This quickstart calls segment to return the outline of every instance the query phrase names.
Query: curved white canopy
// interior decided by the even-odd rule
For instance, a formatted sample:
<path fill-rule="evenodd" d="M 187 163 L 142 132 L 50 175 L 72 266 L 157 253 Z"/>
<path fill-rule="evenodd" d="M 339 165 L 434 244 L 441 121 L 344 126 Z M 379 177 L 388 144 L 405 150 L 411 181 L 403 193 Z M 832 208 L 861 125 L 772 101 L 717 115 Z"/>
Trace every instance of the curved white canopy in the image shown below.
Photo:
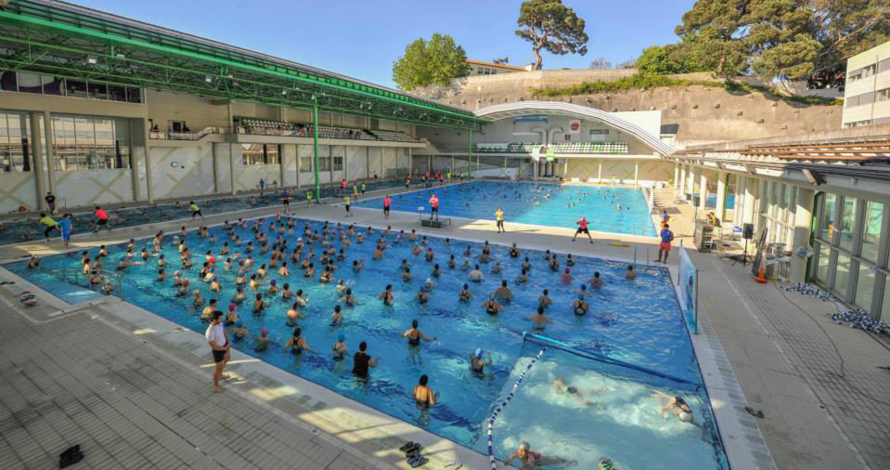
<path fill-rule="evenodd" d="M 498 120 L 532 114 L 558 115 L 582 119 L 592 119 L 600 121 L 623 132 L 632 135 L 662 155 L 669 155 L 675 150 L 655 136 L 638 126 L 612 114 L 598 109 L 562 102 L 540 101 L 522 101 L 495 105 L 474 112 L 477 116 L 493 120 Z"/>

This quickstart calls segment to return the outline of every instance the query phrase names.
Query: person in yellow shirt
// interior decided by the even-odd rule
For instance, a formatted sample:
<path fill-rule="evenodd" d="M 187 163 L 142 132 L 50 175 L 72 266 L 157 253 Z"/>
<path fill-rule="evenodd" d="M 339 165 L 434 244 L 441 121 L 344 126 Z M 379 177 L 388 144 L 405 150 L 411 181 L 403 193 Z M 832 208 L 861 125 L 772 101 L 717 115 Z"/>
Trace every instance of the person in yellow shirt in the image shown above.
<path fill-rule="evenodd" d="M 45 242 L 49 242 L 50 238 L 50 234 L 55 230 L 59 230 L 58 223 L 53 218 L 49 216 L 45 213 L 41 213 L 40 216 L 41 217 L 38 223 L 45 226 L 44 234 L 45 238 Z"/>
<path fill-rule="evenodd" d="M 504 220 L 503 211 L 501 207 L 498 207 L 496 211 L 496 221 L 498 232 L 499 233 L 505 232 L 504 225 Z"/>
<path fill-rule="evenodd" d="M 348 196 L 344 196 L 344 205 L 346 213 L 346 216 L 349 217 L 352 215 L 350 211 L 351 201 L 349 196 L 347 195 Z"/>

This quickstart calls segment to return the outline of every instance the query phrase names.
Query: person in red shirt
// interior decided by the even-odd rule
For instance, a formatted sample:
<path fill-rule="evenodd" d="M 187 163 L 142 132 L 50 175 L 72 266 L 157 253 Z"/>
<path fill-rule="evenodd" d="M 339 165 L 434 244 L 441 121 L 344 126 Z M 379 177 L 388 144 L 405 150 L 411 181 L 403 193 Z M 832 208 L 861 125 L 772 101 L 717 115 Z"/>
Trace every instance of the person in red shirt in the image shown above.
<path fill-rule="evenodd" d="M 95 209 L 94 214 L 96 217 L 96 222 L 92 225 L 94 225 L 94 233 L 98 233 L 101 227 L 106 226 L 110 232 L 112 228 L 109 222 L 109 216 L 107 212 L 99 206 L 96 206 Z"/>
<path fill-rule="evenodd" d="M 434 193 L 428 202 L 431 204 L 431 216 L 430 220 L 432 220 L 434 216 L 436 221 L 438 219 L 439 205 L 439 201 L 438 197 Z"/>
<path fill-rule="evenodd" d="M 582 218 L 575 223 L 579 226 L 578 227 L 572 240 L 574 242 L 578 235 L 578 234 L 583 233 L 587 235 L 592 245 L 593 241 L 592 236 L 590 235 L 588 227 L 589 223 L 586 218 L 582 216 Z"/>
<path fill-rule="evenodd" d="M 385 218 L 388 218 L 390 210 L 391 202 L 391 198 L 388 194 L 384 196 L 383 205 L 383 210 Z"/>

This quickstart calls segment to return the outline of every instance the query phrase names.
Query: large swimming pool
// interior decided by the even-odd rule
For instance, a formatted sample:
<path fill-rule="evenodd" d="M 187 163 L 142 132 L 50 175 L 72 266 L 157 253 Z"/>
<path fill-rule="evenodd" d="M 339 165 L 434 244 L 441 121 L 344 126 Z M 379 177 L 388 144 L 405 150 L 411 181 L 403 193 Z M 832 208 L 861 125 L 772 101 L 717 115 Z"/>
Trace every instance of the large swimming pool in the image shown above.
<path fill-rule="evenodd" d="M 429 200 L 434 192 L 440 200 L 440 215 L 476 219 L 495 219 L 495 213 L 498 207 L 502 208 L 506 223 L 513 222 L 576 229 L 575 222 L 583 216 L 591 221 L 590 229 L 597 231 L 655 237 L 656 231 L 644 195 L 640 189 L 590 186 L 558 185 L 554 184 L 476 181 L 424 190 L 392 196 L 392 210 L 417 213 L 420 206 L 429 214 Z M 382 199 L 362 201 L 357 207 L 382 209 Z"/>
<path fill-rule="evenodd" d="M 180 203 L 168 203 L 155 205 L 109 210 L 113 227 L 120 228 L 185 218 L 190 217 L 187 201 Z M 263 196 L 258 195 L 221 197 L 198 201 L 205 216 L 254 208 L 281 205 L 281 189 L 269 189 Z M 33 218 L 0 221 L 0 245 L 43 239 L 43 227 L 37 224 L 38 216 Z M 76 213 L 73 218 L 74 235 L 91 231 L 90 223 L 95 220 L 91 211 Z M 366 190 L 371 191 L 405 186 L 403 180 L 397 179 L 366 181 Z M 321 198 L 340 196 L 340 185 L 326 185 L 321 187 Z M 306 192 L 315 189 L 310 187 L 300 189 L 290 188 L 290 195 L 297 202 L 306 201 Z M 59 207 L 54 218 L 59 221 L 66 209 Z M 61 235 L 57 231 L 52 234 L 57 238 Z"/>
<path fill-rule="evenodd" d="M 272 279 L 308 294 L 309 305 L 300 311 L 306 318 L 298 322 L 312 351 L 298 356 L 281 349 L 294 330 L 285 323 L 289 303 L 275 296 L 264 314 L 254 317 L 249 301 L 236 308 L 252 336 L 234 344 L 237 349 L 398 418 L 484 453 L 487 445 L 485 421 L 538 345 L 523 339 L 523 331 L 533 331 L 528 316 L 535 313 L 542 290 L 548 288 L 554 303 L 547 312 L 552 321 L 540 334 L 563 342 L 588 356 L 548 349 L 495 427 L 495 448 L 498 458 L 506 457 L 521 440 L 531 441 L 535 451 L 575 462 L 547 467 L 554 469 L 592 469 L 600 456 L 609 456 L 621 470 L 664 468 L 726 469 L 726 460 L 713 421 L 698 364 L 666 269 L 638 265 L 639 276 L 634 281 L 624 280 L 625 265 L 599 259 L 576 256 L 570 280 L 562 278 L 567 256 L 558 255 L 559 270 L 551 271 L 541 251 L 523 250 L 518 258 L 511 258 L 506 247 L 492 246 L 493 261 L 480 265 L 485 277 L 481 283 L 468 282 L 474 299 L 460 303 L 458 293 L 469 276 L 462 263 L 476 264 L 483 244 L 429 237 L 427 243 L 434 253 L 433 262 L 412 254 L 413 243 L 392 233 L 356 228 L 367 237 L 363 244 L 346 233 L 346 226 L 331 225 L 351 242 L 334 274 L 351 288 L 359 304 L 350 308 L 341 303 L 335 284 L 319 283 L 321 241 L 303 250 L 319 268 L 313 278 L 306 278 L 297 266 L 285 278 L 272 269 L 258 290 L 266 296 Z M 176 297 L 171 278 L 180 265 L 177 248 L 168 234 L 162 249 L 170 264 L 168 281 L 156 282 L 156 258 L 125 271 L 123 297 L 128 301 L 202 334 L 206 329 L 189 297 Z M 185 239 L 198 264 L 184 274 L 206 299 L 218 298 L 224 311 L 234 293 L 235 272 L 225 272 L 219 250 L 225 240 L 233 243 L 221 227 L 213 227 L 216 242 L 190 232 Z M 80 254 L 45 257 L 39 270 L 29 271 L 23 262 L 7 263 L 7 268 L 66 300 L 86 298 L 83 287 L 72 286 L 54 270 L 79 267 Z M 372 356 L 381 358 L 368 383 L 351 376 L 352 360 L 334 361 L 331 348 L 342 332 L 352 355 L 365 340 Z M 661 419 L 654 391 L 685 397 L 705 430 L 672 417 Z M 601 273 L 606 285 L 588 296 L 592 308 L 586 316 L 574 316 L 571 305 L 581 284 L 592 278 L 595 270 Z M 429 375 L 431 387 L 440 393 L 438 404 L 427 412 L 417 409 L 410 394 L 421 373 Z M 197 276 L 207 249 L 219 256 L 217 273 L 224 286 L 220 294 L 213 293 Z M 499 315 L 487 315 L 481 303 L 506 279 L 515 297 Z M 588 396 L 590 404 L 554 390 L 555 378 L 583 391 L 606 386 L 608 390 Z M 468 357 L 479 347 L 494 361 L 482 377 L 469 372 Z M 416 318 L 422 332 L 436 341 L 412 348 L 401 335 Z M 265 352 L 254 352 L 254 343 L 263 326 L 276 343 Z M 283 233 L 290 254 L 304 230 L 305 220 L 297 220 L 295 233 Z M 433 283 L 431 302 L 422 305 L 414 298 L 428 277 Z M 395 305 L 385 307 L 377 297 L 390 282 L 394 287 Z M 233 251 L 244 253 L 247 241 L 255 238 L 249 226 L 234 230 L 245 241 Z M 124 256 L 125 246 L 114 246 L 104 266 L 112 267 Z M 532 266 L 528 283 L 516 284 L 525 256 Z M 383 260 L 371 260 L 375 245 L 382 237 L 388 246 Z M 343 325 L 331 326 L 331 314 L 335 305 L 343 305 Z M 407 259 L 415 278 L 403 282 L 399 265 Z M 254 270 L 270 258 L 253 250 Z M 590 358 L 606 358 L 634 365 L 630 369 Z M 355 274 L 351 268 L 352 260 L 363 260 L 366 268 Z M 266 219 L 261 228 L 273 241 L 276 236 Z M 322 222 L 310 222 L 310 230 L 323 233 Z M 137 242 L 136 253 L 150 244 L 150 239 Z M 344 242 L 335 237 L 332 246 L 339 252 Z M 438 262 L 442 273 L 437 279 L 432 272 Z M 458 266 L 450 268 L 447 261 L 453 255 Z M 492 272 L 499 261 L 502 273 Z"/>

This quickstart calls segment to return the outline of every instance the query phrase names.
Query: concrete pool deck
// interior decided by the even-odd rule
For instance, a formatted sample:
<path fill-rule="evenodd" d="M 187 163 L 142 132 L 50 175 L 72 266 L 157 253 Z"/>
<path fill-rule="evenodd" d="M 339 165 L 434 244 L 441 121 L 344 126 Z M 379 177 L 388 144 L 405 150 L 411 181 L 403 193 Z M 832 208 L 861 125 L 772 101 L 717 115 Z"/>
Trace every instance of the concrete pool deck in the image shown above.
<path fill-rule="evenodd" d="M 392 468 L 398 454 L 378 441 L 390 437 L 430 440 L 435 445 L 447 446 L 449 442 L 402 423 L 364 429 L 356 422 L 346 422 L 344 416 L 366 416 L 360 405 L 323 389 L 320 401 L 288 382 L 298 378 L 281 371 L 265 376 L 256 360 L 245 355 L 232 369 L 234 378 L 227 384 L 232 393 L 211 394 L 209 360 L 203 337 L 112 299 L 60 313 L 57 306 L 25 310 L 9 300 L 0 302 L 0 404 L 0 468 L 42 468 L 69 444 L 89 442 L 94 450 L 82 468 Z M 848 381 L 876 396 L 890 388 L 890 375 L 873 366 L 890 364 L 890 353 L 863 332 L 835 326 L 826 317 L 803 317 L 827 306 L 795 293 L 785 293 L 770 285 L 755 290 L 747 270 L 720 260 L 717 256 L 691 252 L 703 279 L 700 291 L 704 334 L 693 338 L 733 468 L 772 468 L 772 457 L 779 468 L 881 468 L 881 443 L 887 443 L 890 410 L 875 404 L 843 403 L 844 386 Z M 574 230 L 512 225 L 507 219 L 508 234 L 497 235 L 492 220 L 461 220 L 445 230 L 426 229 L 433 235 L 480 240 L 629 261 L 636 247 L 638 263 L 654 258 L 657 248 L 652 238 L 595 233 L 596 244 L 570 240 Z M 297 209 L 296 216 L 421 231 L 415 214 L 394 213 L 384 222 L 380 210 L 355 209 L 355 217 L 344 218 L 342 208 L 325 204 Z M 75 238 L 77 248 L 149 236 L 156 231 L 215 224 L 233 216 L 222 213 L 197 222 L 174 221 Z M 59 252 L 60 244 L 53 242 L 0 247 L 0 259 Z M 832 345 L 819 336 L 822 324 L 826 335 L 835 336 L 848 375 L 835 381 L 818 366 L 835 367 Z M 691 209 L 683 206 L 671 211 L 678 238 L 691 235 Z M 461 449 L 453 443 L 424 468 L 439 468 Z M 487 458 L 467 450 L 464 468 L 488 468 Z M 753 407 L 765 411 L 764 420 L 751 419 L 737 404 L 746 400 Z M 243 217 L 275 214 L 274 208 L 245 211 Z M 769 450 L 757 449 L 760 430 Z M 704 341 L 713 354 L 711 360 L 699 348 Z M 304 405 L 321 401 L 326 405 L 318 411 Z M 7 300 L 14 293 L 5 285 L 0 291 Z M 867 413 L 886 413 L 868 420 Z M 726 382 L 737 374 L 739 383 Z M 748 453 L 742 460 L 733 453 Z M 627 247 L 607 243 L 627 243 Z"/>

